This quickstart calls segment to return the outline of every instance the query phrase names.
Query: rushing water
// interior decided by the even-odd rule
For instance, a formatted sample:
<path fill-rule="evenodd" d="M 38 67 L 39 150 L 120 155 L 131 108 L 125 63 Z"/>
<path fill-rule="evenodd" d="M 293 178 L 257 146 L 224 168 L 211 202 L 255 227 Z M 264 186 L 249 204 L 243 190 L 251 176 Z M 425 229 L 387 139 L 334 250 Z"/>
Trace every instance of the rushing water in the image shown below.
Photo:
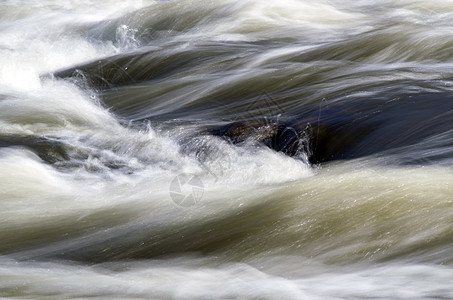
<path fill-rule="evenodd" d="M 445 0 L 352 1 L 178 0 L 135 1 L 5 0 L 0 2 L 0 298 L 285 299 L 453 299 L 453 2 Z"/>

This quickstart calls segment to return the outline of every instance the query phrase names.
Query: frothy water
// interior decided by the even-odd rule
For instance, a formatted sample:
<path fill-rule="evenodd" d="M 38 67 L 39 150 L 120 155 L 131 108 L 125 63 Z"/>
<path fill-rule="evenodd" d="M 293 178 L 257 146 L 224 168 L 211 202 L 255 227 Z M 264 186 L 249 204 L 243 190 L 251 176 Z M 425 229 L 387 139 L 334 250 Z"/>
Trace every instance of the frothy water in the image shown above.
<path fill-rule="evenodd" d="M 319 1 L 193 1 L 183 0 L 161 1 L 17 1 L 2 1 L 0 5 L 0 297 L 11 298 L 276 299 L 453 299 L 453 253 L 452 88 L 453 44 L 451 20 L 453 7 L 449 1 Z"/>

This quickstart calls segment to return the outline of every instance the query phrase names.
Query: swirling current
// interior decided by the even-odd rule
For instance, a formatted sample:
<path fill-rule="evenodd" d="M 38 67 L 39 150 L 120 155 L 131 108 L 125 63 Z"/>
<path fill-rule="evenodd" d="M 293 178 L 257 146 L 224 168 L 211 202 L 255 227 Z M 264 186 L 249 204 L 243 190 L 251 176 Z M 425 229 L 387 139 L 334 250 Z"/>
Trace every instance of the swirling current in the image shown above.
<path fill-rule="evenodd" d="M 0 2 L 0 297 L 7 299 L 449 299 L 453 297 L 453 5 L 449 0 L 344 1 L 190 0 L 97 1 L 9 0 Z"/>

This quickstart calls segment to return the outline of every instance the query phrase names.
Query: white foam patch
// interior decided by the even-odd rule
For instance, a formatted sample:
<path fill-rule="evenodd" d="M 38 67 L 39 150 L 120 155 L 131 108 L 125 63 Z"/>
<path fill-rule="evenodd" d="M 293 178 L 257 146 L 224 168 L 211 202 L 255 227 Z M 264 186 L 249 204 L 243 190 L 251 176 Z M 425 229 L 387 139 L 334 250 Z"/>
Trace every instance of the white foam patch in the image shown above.
<path fill-rule="evenodd" d="M 5 19 L 15 21 L 32 17 L 53 14 L 67 13 L 83 15 L 87 15 L 97 19 L 103 19 L 110 16 L 118 14 L 124 14 L 154 3 L 157 1 L 153 0 L 128 0 L 124 1 L 120 0 L 106 0 L 101 2 L 89 0 L 79 0 L 75 1 L 69 0 L 63 0 L 56 2 L 52 0 L 9 0 L 0 2 L 0 11 L 8 12 Z"/>
<path fill-rule="evenodd" d="M 321 275 L 310 278 L 302 279 L 297 281 L 304 289 L 308 294 L 317 296 L 323 299 L 334 297 L 336 299 L 348 299 L 352 298 L 361 299 L 369 298 L 372 294 L 375 299 L 415 299 L 438 298 L 449 298 L 453 297 L 453 293 L 447 284 L 453 280 L 453 270 L 447 267 L 432 265 L 389 265 L 370 268 L 355 272 L 348 271 L 344 273 L 337 272 L 330 274 Z"/>
<path fill-rule="evenodd" d="M 277 184 L 309 177 L 313 175 L 311 168 L 301 160 L 287 156 L 285 154 L 276 152 L 264 146 L 258 149 L 242 148 L 230 145 L 222 145 L 222 156 L 207 163 L 206 167 L 213 176 L 208 182 L 215 185 L 240 186 L 253 186 Z"/>
<path fill-rule="evenodd" d="M 10 30 L 0 32 L 0 87 L 4 90 L 8 90 L 33 91 L 41 88 L 40 80 L 39 76 L 48 72 L 107 55 L 114 54 L 116 50 L 111 44 L 92 44 L 83 38 L 71 35 L 62 31 L 63 24 L 57 24 L 54 26 L 44 25 L 38 22 Z M 38 34 L 32 33 L 36 27 L 44 27 L 44 33 Z"/>
<path fill-rule="evenodd" d="M 43 87 L 32 92 L 19 93 L 11 92 L 0 101 L 0 119 L 5 123 L 20 125 L 27 130 L 32 131 L 36 134 L 46 133 L 43 129 L 48 132 L 57 132 L 65 128 L 78 130 L 76 127 L 91 127 L 91 129 L 107 127 L 112 127 L 119 126 L 115 118 L 93 100 L 90 95 L 82 91 L 73 85 L 63 81 L 48 81 Z M 6 128 L 2 128 L 1 132 L 6 133 Z"/>
<path fill-rule="evenodd" d="M 356 28 L 364 21 L 364 16 L 360 13 L 351 12 L 334 6 L 327 2 L 310 3 L 305 1 L 287 0 L 283 1 L 233 1 L 225 8 L 230 12 L 228 17 L 220 23 L 215 26 L 211 31 L 217 34 L 223 34 L 219 38 L 225 37 L 228 40 L 235 36 L 241 38 L 240 35 L 249 35 L 242 38 L 249 38 L 255 34 L 268 34 L 273 32 L 278 29 L 286 28 L 287 34 L 298 36 L 302 35 L 313 34 L 312 29 L 319 29 L 323 30 L 325 35 L 329 34 L 329 30 L 335 29 Z M 343 21 L 348 18 L 348 25 Z M 317 35 L 318 39 L 324 37 Z"/>
<path fill-rule="evenodd" d="M 55 194 L 64 193 L 69 193 L 73 192 L 64 181 L 50 166 L 46 166 L 41 163 L 39 157 L 26 150 L 15 148 L 16 149 L 5 148 L 0 149 L 0 181 L 2 185 L 0 192 L 3 204 L 12 199 L 19 199 L 24 200 L 30 196 L 37 197 L 42 196 L 50 192 Z"/>
<path fill-rule="evenodd" d="M 297 285 L 285 279 L 266 274 L 246 265 L 236 264 L 227 265 L 214 268 L 203 266 L 196 269 L 174 266 L 169 267 L 144 264 L 139 269 L 115 272 L 99 267 L 84 267 L 73 265 L 34 263 L 16 263 L 3 258 L 0 270 L 0 277 L 6 277 L 0 284 L 0 288 L 7 290 L 15 287 L 20 286 L 15 292 L 16 294 L 37 296 L 50 294 L 65 298 L 69 297 L 82 298 L 92 295 L 109 298 L 114 295 L 114 297 L 127 298 L 131 297 L 169 299 L 249 299 L 253 298 L 286 299 L 307 299 L 307 294 L 299 290 Z"/>
<path fill-rule="evenodd" d="M 118 13 L 124 14 L 155 2 L 153 1 L 119 1 L 113 0 L 100 3 L 89 1 L 41 1 L 10 1 L 0 3 L 0 10 L 8 11 L 10 16 L 15 22 L 0 22 L 0 88 L 27 91 L 33 91 L 41 87 L 39 75 L 67 67 L 118 53 L 121 47 L 128 48 L 136 45 L 133 35 L 133 29 L 128 29 L 121 31 L 121 26 L 118 30 L 119 45 L 114 45 L 112 41 L 95 41 L 83 36 L 86 26 L 113 16 Z M 16 15 L 16 21 L 12 16 Z"/>
<path fill-rule="evenodd" d="M 138 297 L 143 298 L 176 299 L 296 299 L 360 299 L 372 297 L 376 299 L 406 299 L 451 298 L 453 294 L 449 285 L 453 278 L 453 272 L 449 267 L 430 265 L 384 265 L 372 267 L 362 266 L 360 270 L 346 267 L 333 272 L 331 268 L 316 265 L 312 268 L 315 274 L 301 277 L 292 277 L 285 275 L 277 276 L 266 273 L 266 269 L 256 269 L 246 264 L 232 263 L 210 265 L 208 261 L 190 258 L 134 263 L 114 263 L 91 267 L 69 264 L 21 262 L 1 257 L 0 278 L 2 278 L 0 286 L 7 296 L 10 290 L 14 295 L 38 297 L 50 295 L 63 298 L 82 298 L 89 297 L 110 298 L 114 295 L 120 298 Z M 288 272 L 302 266 L 289 258 L 278 263 L 285 265 Z"/>

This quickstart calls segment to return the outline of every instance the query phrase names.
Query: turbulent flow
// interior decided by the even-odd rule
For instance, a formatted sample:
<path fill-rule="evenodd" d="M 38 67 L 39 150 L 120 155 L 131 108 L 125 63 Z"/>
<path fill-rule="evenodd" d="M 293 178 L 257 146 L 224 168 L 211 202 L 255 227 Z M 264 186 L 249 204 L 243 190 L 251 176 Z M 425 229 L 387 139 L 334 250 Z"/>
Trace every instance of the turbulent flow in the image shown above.
<path fill-rule="evenodd" d="M 453 299 L 453 61 L 453 4 L 448 0 L 347 1 L 185 0 L 101 1 L 8 0 L 0 2 L 0 298 L 197 299 Z"/>

